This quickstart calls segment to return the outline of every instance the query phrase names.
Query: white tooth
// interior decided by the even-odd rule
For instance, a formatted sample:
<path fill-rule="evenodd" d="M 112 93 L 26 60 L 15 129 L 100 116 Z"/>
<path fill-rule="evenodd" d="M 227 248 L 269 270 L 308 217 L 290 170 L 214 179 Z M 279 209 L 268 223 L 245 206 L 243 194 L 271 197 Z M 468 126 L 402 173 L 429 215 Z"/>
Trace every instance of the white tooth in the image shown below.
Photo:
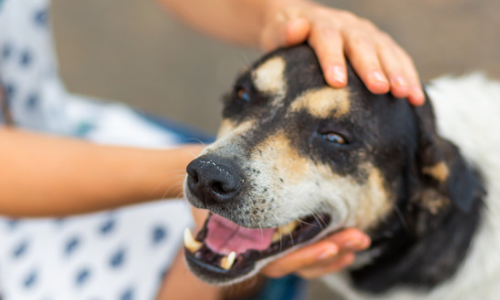
<path fill-rule="evenodd" d="M 275 242 L 280 240 L 281 239 L 281 235 L 278 229 L 277 231 L 275 231 L 272 238 L 272 242 Z"/>
<path fill-rule="evenodd" d="M 272 240 L 272 242 L 275 242 L 281 239 L 282 236 L 287 235 L 292 232 L 294 231 L 298 224 L 298 222 L 299 221 L 295 220 L 291 222 L 276 229 L 276 230 L 273 235 Z"/>
<path fill-rule="evenodd" d="M 233 250 L 227 257 L 223 257 L 221 261 L 221 267 L 226 270 L 229 270 L 235 262 L 236 254 Z"/>
<path fill-rule="evenodd" d="M 200 249 L 202 245 L 203 244 L 199 242 L 194 239 L 191 232 L 189 228 L 186 228 L 184 232 L 184 244 L 187 249 L 191 252 L 193 253 Z"/>
<path fill-rule="evenodd" d="M 298 221 L 296 220 L 293 221 L 287 224 L 282 226 L 279 228 L 279 232 L 283 235 L 285 235 L 290 233 L 294 231 L 298 224 Z"/>

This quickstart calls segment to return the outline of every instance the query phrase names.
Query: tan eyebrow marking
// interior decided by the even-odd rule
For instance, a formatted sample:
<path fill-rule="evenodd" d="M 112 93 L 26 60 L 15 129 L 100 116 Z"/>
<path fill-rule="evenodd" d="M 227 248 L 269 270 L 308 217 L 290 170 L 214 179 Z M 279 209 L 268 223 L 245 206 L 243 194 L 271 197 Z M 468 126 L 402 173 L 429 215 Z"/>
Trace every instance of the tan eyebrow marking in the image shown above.
<path fill-rule="evenodd" d="M 297 112 L 304 109 L 308 111 L 312 115 L 319 118 L 325 118 L 332 115 L 332 111 L 335 117 L 341 117 L 350 111 L 350 92 L 346 89 L 336 89 L 329 87 L 325 87 L 317 90 L 308 90 L 293 101 L 290 107 L 290 112 Z"/>
<path fill-rule="evenodd" d="M 236 125 L 237 124 L 233 121 L 228 119 L 223 119 L 217 133 L 217 139 L 223 138 L 224 136 L 228 135 L 231 131 L 235 129 Z"/>
<path fill-rule="evenodd" d="M 255 120 L 246 121 L 239 124 L 231 120 L 227 119 L 223 119 L 221 125 L 217 134 L 217 141 L 230 136 L 230 135 L 234 136 L 243 134 L 243 133 L 248 131 L 252 128 L 253 128 L 255 124 Z"/>
<path fill-rule="evenodd" d="M 444 182 L 448 179 L 449 173 L 449 169 L 447 165 L 443 162 L 441 162 L 433 166 L 428 167 L 424 167 L 422 170 L 423 173 L 432 177 L 438 181 L 440 182 Z"/>
<path fill-rule="evenodd" d="M 261 93 L 280 95 L 284 96 L 286 92 L 286 83 L 284 74 L 286 66 L 285 60 L 281 57 L 277 56 L 269 59 L 252 72 L 252 76 L 255 88 L 256 87 Z"/>

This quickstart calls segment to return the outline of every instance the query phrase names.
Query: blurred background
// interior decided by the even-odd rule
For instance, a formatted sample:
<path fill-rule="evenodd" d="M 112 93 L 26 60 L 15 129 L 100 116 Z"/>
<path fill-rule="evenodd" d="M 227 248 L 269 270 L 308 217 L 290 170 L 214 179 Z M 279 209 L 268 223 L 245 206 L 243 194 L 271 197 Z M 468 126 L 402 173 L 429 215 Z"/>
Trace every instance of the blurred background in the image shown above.
<path fill-rule="evenodd" d="M 211 133 L 217 131 L 221 108 L 221 95 L 230 89 L 238 71 L 259 56 L 258 51 L 230 45 L 205 37 L 190 30 L 169 15 L 153 0 L 85 0 L 54 0 L 52 10 L 56 41 L 62 77 L 70 91 L 126 103 L 156 114 L 186 123 Z M 348 10 L 368 19 L 387 32 L 408 51 L 414 59 L 424 81 L 445 74 L 462 74 L 480 69 L 495 78 L 500 79 L 500 17 L 500 0 L 429 0 L 411 1 L 389 0 L 336 0 L 319 2 L 335 7 Z"/>
<path fill-rule="evenodd" d="M 258 51 L 228 45 L 193 32 L 164 12 L 156 2 L 133 0 L 54 0 L 52 10 L 57 48 L 62 76 L 70 91 L 125 103 L 202 129 L 209 133 L 215 133 L 219 123 L 221 107 L 221 95 L 231 88 L 236 73 L 260 55 Z M 389 0 L 338 0 L 334 1 L 319 1 L 325 4 L 351 11 L 370 20 L 394 37 L 409 53 L 414 59 L 424 81 L 445 74 L 457 75 L 479 70 L 494 78 L 500 79 L 500 17 L 500 0 L 429 0 L 411 1 Z M 315 282 L 309 299 L 321 299 L 325 288 Z"/>

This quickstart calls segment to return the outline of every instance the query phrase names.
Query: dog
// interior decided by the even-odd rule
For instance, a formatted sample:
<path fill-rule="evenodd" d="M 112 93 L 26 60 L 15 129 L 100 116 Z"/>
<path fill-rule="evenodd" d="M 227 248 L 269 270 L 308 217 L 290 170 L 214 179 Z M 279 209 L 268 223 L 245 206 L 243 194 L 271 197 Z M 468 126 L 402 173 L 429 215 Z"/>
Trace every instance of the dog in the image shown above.
<path fill-rule="evenodd" d="M 347 227 L 359 228 L 371 236 L 372 246 L 358 255 L 353 266 L 338 274 L 327 275 L 322 279 L 344 299 L 496 299 L 500 297 L 500 159 L 500 84 L 475 74 L 460 78 L 447 77 L 436 80 L 426 87 L 426 103 L 414 108 L 405 99 L 396 99 L 391 94 L 375 95 L 369 92 L 348 64 L 348 87 L 340 89 L 332 88 L 325 81 L 314 51 L 307 44 L 268 53 L 239 76 L 230 95 L 224 100 L 223 119 L 216 141 L 187 166 L 185 196 L 194 207 L 207 209 L 211 212 L 201 231 L 194 238 L 188 229 L 185 233 L 186 260 L 192 272 L 205 281 L 217 285 L 232 284 L 253 276 L 266 264 L 287 253 Z"/>

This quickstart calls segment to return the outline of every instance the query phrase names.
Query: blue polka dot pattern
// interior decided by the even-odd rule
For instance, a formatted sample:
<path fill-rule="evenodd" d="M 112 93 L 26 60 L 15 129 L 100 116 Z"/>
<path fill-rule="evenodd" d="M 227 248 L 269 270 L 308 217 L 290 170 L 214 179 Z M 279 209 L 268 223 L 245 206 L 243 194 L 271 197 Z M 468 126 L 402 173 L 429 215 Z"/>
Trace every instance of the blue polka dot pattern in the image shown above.
<path fill-rule="evenodd" d="M 19 62 L 22 67 L 29 67 L 32 62 L 33 57 L 32 56 L 31 52 L 27 50 L 26 50 L 21 53 L 21 54 Z"/>
<path fill-rule="evenodd" d="M 32 94 L 27 98 L 26 103 L 26 109 L 30 111 L 36 110 L 38 108 L 39 104 L 39 98 L 38 94 Z"/>
<path fill-rule="evenodd" d="M 7 98 L 7 99 L 10 103 L 15 96 L 16 91 L 16 87 L 11 83 L 6 83 L 4 86 Z"/>
<path fill-rule="evenodd" d="M 39 10 L 34 13 L 34 19 L 33 17 L 34 23 L 38 26 L 43 27 L 47 27 L 48 21 L 48 11 L 45 9 L 41 9 L 43 10 Z"/>
<path fill-rule="evenodd" d="M 158 244 L 163 241 L 166 237 L 166 232 L 165 228 L 160 226 L 156 226 L 153 230 L 152 235 L 152 240 L 154 245 Z"/>
<path fill-rule="evenodd" d="M 112 269 L 113 268 L 117 268 L 123 265 L 125 261 L 125 250 L 123 249 L 119 249 L 117 252 L 112 255 L 110 260 L 109 263 Z"/>
<path fill-rule="evenodd" d="M 75 279 L 75 282 L 79 287 L 88 281 L 91 274 L 90 270 L 88 268 L 84 268 L 79 271 L 78 272 Z"/>
<path fill-rule="evenodd" d="M 110 233 L 114 230 L 115 226 L 115 220 L 111 219 L 112 220 L 108 220 L 101 225 L 99 229 L 99 231 L 102 235 L 106 235 Z"/>
<path fill-rule="evenodd" d="M 19 220 L 13 219 L 7 221 L 8 227 L 12 230 L 18 227 L 19 223 Z"/>
<path fill-rule="evenodd" d="M 168 269 L 166 268 L 164 269 L 160 272 L 159 278 L 161 282 L 162 281 L 163 281 L 168 272 Z"/>
<path fill-rule="evenodd" d="M 3 45 L 1 52 L 2 59 L 5 60 L 9 59 L 12 53 L 12 48 L 11 44 L 7 44 L 9 43 Z"/>
<path fill-rule="evenodd" d="M 134 292 L 132 288 L 128 288 L 125 292 L 123 292 L 119 299 L 120 300 L 132 300 L 133 298 Z"/>
<path fill-rule="evenodd" d="M 36 283 L 37 279 L 37 272 L 35 271 L 33 271 L 27 275 L 23 282 L 23 286 L 27 289 L 29 289 L 33 287 Z"/>
<path fill-rule="evenodd" d="M 59 217 L 60 218 L 56 218 L 53 220 L 56 225 L 60 226 L 60 225 L 64 224 L 65 220 L 65 218 Z"/>
<path fill-rule="evenodd" d="M 27 241 L 23 241 L 20 243 L 15 247 L 13 252 L 12 255 L 15 258 L 19 258 L 23 256 L 23 255 L 27 250 L 29 245 Z"/>
<path fill-rule="evenodd" d="M 71 237 L 67 242 L 64 250 L 66 255 L 68 256 L 70 255 L 79 247 L 80 243 L 80 239 L 76 237 Z"/>
<path fill-rule="evenodd" d="M 127 208 L 83 216 L 37 220 L 0 218 L 0 230 L 2 234 L 0 241 L 0 277 L 7 280 L 0 282 L 0 300 L 24 299 L 45 300 L 125 300 L 144 299 L 155 292 L 160 282 L 178 247 L 178 230 L 183 230 L 187 225 L 188 210 L 183 206 L 168 206 L 159 202 L 136 209 Z M 0 16 L 0 77 L 8 95 L 10 106 L 19 126 L 44 131 L 74 135 L 77 130 L 77 134 L 92 140 L 109 130 L 112 141 L 121 142 L 123 126 L 106 125 L 116 117 L 132 124 L 138 124 L 139 130 L 124 138 L 123 142 L 136 142 L 159 147 L 177 145 L 181 127 L 160 126 L 145 119 L 139 114 L 123 106 L 117 109 L 112 105 L 98 103 L 83 96 L 74 97 L 65 90 L 57 71 L 57 65 L 52 45 L 50 29 L 50 0 L 0 0 Z M 148 135 L 152 127 L 153 142 L 143 139 L 142 130 Z M 157 134 L 159 130 L 164 130 L 166 135 Z"/>

